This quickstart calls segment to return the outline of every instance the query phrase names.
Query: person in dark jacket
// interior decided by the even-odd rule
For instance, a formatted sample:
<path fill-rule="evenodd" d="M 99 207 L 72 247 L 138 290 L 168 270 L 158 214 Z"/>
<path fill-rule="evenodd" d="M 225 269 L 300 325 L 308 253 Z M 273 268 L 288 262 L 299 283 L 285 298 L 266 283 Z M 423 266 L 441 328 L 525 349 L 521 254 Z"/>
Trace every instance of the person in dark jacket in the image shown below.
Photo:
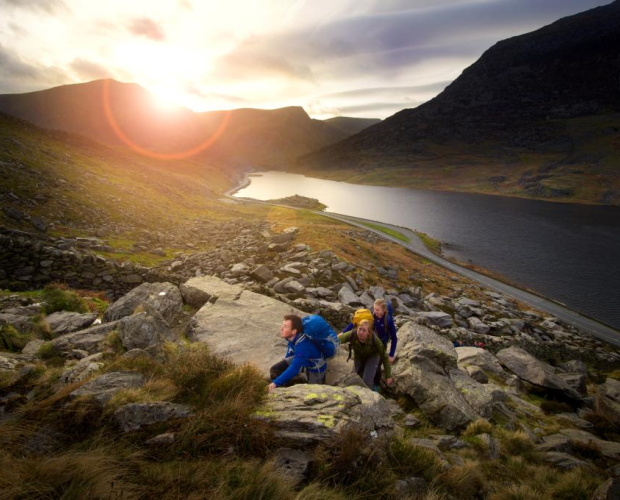
<path fill-rule="evenodd" d="M 325 380 L 326 362 L 322 353 L 313 341 L 303 334 L 303 325 L 301 317 L 294 314 L 284 316 L 280 332 L 282 337 L 288 341 L 287 350 L 283 360 L 273 365 L 270 370 L 270 376 L 272 381 L 267 388 L 269 393 L 278 387 L 291 385 L 292 381 L 303 369 L 306 373 L 309 384 L 323 384 Z"/>
<path fill-rule="evenodd" d="M 341 344 L 350 343 L 353 352 L 354 364 L 354 370 L 363 380 L 366 385 L 372 390 L 374 390 L 374 378 L 378 368 L 382 364 L 384 365 L 386 382 L 389 386 L 392 382 L 390 364 L 383 344 L 376 334 L 374 334 L 372 323 L 368 320 L 362 320 L 356 329 L 338 335 Z"/>
<path fill-rule="evenodd" d="M 390 363 L 394 362 L 396 354 L 395 354 L 398 338 L 397 340 L 396 329 L 392 314 L 389 313 L 387 304 L 384 299 L 378 299 L 374 301 L 372 313 L 374 329 L 387 350 L 387 344 L 390 343 L 389 358 Z M 355 326 L 353 322 L 352 322 L 344 328 L 342 334 L 352 330 Z"/>

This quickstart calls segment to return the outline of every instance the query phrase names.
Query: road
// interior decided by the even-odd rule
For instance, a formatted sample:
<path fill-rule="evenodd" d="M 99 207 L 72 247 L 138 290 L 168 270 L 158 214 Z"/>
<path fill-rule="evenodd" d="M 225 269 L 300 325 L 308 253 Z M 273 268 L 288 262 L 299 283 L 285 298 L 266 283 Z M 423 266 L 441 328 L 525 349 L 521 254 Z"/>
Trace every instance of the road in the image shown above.
<path fill-rule="evenodd" d="M 374 232 L 384 239 L 388 240 L 403 246 L 418 255 L 443 267 L 479 283 L 487 288 L 504 294 L 531 306 L 536 309 L 547 313 L 577 328 L 613 345 L 620 347 L 620 331 L 581 314 L 559 303 L 466 268 L 445 259 L 431 252 L 412 230 L 390 224 L 337 214 L 310 210 L 315 214 L 327 217 Z M 410 242 L 405 242 L 364 224 L 364 222 L 394 230 L 404 235 Z M 293 207 L 255 200 L 243 199 L 243 201 L 282 206 L 289 208 Z M 242 200 L 226 194 L 228 198 L 238 201 Z"/>

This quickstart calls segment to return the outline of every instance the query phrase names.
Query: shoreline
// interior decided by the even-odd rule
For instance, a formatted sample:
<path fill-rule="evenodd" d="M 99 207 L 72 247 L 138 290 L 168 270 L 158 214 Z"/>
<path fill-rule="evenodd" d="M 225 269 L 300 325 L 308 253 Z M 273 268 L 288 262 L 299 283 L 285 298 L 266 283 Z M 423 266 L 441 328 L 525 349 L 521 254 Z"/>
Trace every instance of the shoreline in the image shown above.
<path fill-rule="evenodd" d="M 620 347 L 620 330 L 579 311 L 572 309 L 561 303 L 538 293 L 527 290 L 474 270 L 461 266 L 435 254 L 428 249 L 412 229 L 388 224 L 381 222 L 340 214 L 310 210 L 311 212 L 371 231 L 383 238 L 405 247 L 415 254 L 447 269 L 477 282 L 486 288 L 500 292 L 535 308 L 557 317 L 562 320 L 595 337 Z M 250 182 L 248 173 L 244 177 L 240 185 L 226 192 L 224 196 L 236 202 L 249 202 L 280 206 L 295 210 L 299 208 L 248 198 L 236 198 L 228 193 L 236 193 Z M 403 242 L 377 229 L 373 229 L 363 224 L 362 221 L 371 222 L 387 229 L 398 229 L 410 232 L 412 237 L 410 243 Z"/>

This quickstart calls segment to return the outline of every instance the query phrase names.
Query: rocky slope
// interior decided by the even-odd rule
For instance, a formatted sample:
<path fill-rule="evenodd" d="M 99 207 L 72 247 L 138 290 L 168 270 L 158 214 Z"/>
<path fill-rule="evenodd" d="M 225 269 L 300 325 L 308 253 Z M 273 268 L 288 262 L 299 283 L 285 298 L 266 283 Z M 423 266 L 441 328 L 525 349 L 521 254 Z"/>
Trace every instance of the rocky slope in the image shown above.
<path fill-rule="evenodd" d="M 433 168 L 448 178 L 444 184 L 434 183 L 439 188 L 488 190 L 532 196 L 570 199 L 584 194 L 578 182 L 591 185 L 597 176 L 605 179 L 610 191 L 598 190 L 590 200 L 599 203 L 619 203 L 618 179 L 620 171 L 615 152 L 620 136 L 618 125 L 620 102 L 616 76 L 620 70 L 620 1 L 563 19 L 533 32 L 498 42 L 438 96 L 417 108 L 404 110 L 378 124 L 337 144 L 306 156 L 300 162 L 302 168 L 323 171 L 342 169 L 364 170 L 409 168 L 409 175 L 415 180 L 431 182 Z M 467 174 L 445 173 L 445 167 L 453 167 Z M 502 170 L 492 163 L 506 165 Z"/>

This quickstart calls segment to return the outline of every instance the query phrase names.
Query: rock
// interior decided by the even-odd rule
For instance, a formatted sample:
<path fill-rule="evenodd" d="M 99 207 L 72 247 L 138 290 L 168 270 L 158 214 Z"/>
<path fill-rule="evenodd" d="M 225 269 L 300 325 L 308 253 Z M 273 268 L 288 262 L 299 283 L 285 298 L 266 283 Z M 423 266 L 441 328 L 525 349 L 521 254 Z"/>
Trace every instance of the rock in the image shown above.
<path fill-rule="evenodd" d="M 276 451 L 275 458 L 275 468 L 278 470 L 284 475 L 292 480 L 294 486 L 298 486 L 306 479 L 310 466 L 313 461 L 312 454 L 306 451 L 303 451 L 290 448 L 281 448 Z"/>
<path fill-rule="evenodd" d="M 6 325 L 10 325 L 21 333 L 25 333 L 31 331 L 33 327 L 33 324 L 27 316 L 15 314 L 7 313 L 0 313 L 0 327 Z"/>
<path fill-rule="evenodd" d="M 61 381 L 65 383 L 70 383 L 83 380 L 89 377 L 94 373 L 100 370 L 103 365 L 103 362 L 99 362 L 103 357 L 103 353 L 97 353 L 80 360 L 77 364 L 63 372 L 60 378 Z"/>
<path fill-rule="evenodd" d="M 535 358 L 524 350 L 517 347 L 511 347 L 497 352 L 497 357 L 501 364 L 515 374 L 521 379 L 532 384 L 555 392 L 576 403 L 580 403 L 582 399 L 581 395 L 567 384 L 561 379 L 555 375 L 553 367 Z"/>
<path fill-rule="evenodd" d="M 151 354 L 155 354 L 160 351 L 164 342 L 169 341 L 174 341 L 175 338 L 169 327 L 168 323 L 155 311 L 150 311 L 150 313 L 142 312 L 121 319 L 118 323 L 117 331 L 122 344 L 127 349 L 143 349 Z"/>
<path fill-rule="evenodd" d="M 281 338 L 279 331 L 284 315 L 292 313 L 306 316 L 307 314 L 284 303 L 266 296 L 237 288 L 238 293 L 222 293 L 214 304 L 210 303 L 203 306 L 194 316 L 188 325 L 187 336 L 193 342 L 205 342 L 215 354 L 230 357 L 236 364 L 253 363 L 267 376 L 270 367 L 283 358 L 286 348 L 286 341 Z M 255 310 L 254 314 L 247 313 Z"/>
<path fill-rule="evenodd" d="M 548 452 L 543 454 L 543 460 L 553 465 L 558 468 L 563 469 L 572 469 L 578 467 L 587 467 L 590 465 L 588 463 L 578 459 L 568 454 L 559 452 Z"/>
<path fill-rule="evenodd" d="M 418 477 L 412 477 L 396 481 L 394 486 L 397 493 L 402 495 L 405 498 L 420 498 L 427 492 L 428 488 L 428 484 L 424 478 Z"/>
<path fill-rule="evenodd" d="M 616 500 L 620 499 L 620 479 L 616 478 L 609 478 L 608 480 L 601 484 L 593 494 L 590 500 Z"/>
<path fill-rule="evenodd" d="M 412 398 L 423 412 L 435 425 L 451 431 L 463 427 L 480 416 L 468 403 L 449 375 L 451 370 L 456 370 L 456 353 L 450 341 L 436 334 L 430 329 L 409 321 L 398 330 L 399 346 L 399 356 L 393 366 L 394 390 L 397 394 L 404 394 Z M 473 384 L 477 383 L 470 379 Z"/>
<path fill-rule="evenodd" d="M 153 356 L 146 351 L 141 349 L 131 349 L 124 353 L 121 357 L 127 359 L 141 359 L 139 358 L 148 359 L 153 359 Z"/>
<path fill-rule="evenodd" d="M 571 360 L 560 364 L 558 367 L 567 373 L 578 373 L 587 376 L 588 372 L 587 367 L 583 361 L 577 359 Z"/>
<path fill-rule="evenodd" d="M 355 431 L 368 440 L 380 438 L 387 439 L 394 433 L 394 422 L 390 415 L 390 408 L 382 396 L 366 388 L 352 387 L 341 388 L 322 385 L 299 385 L 288 388 L 280 388 L 269 394 L 263 407 L 256 411 L 255 417 L 268 422 L 274 429 L 275 438 L 282 439 L 290 448 L 305 449 L 320 442 L 332 440 L 345 431 Z"/>
<path fill-rule="evenodd" d="M 94 379 L 81 386 L 81 387 L 70 393 L 69 397 L 73 399 L 84 396 L 93 398 L 102 408 L 112 396 L 121 390 L 131 388 L 136 388 L 141 387 L 144 383 L 144 375 L 132 372 L 109 372 Z"/>
<path fill-rule="evenodd" d="M 440 311 L 431 311 L 429 312 L 421 312 L 415 313 L 416 316 L 425 320 L 429 323 L 428 324 L 437 326 L 440 328 L 449 328 L 453 326 L 454 322 L 452 317 L 450 314 Z"/>
<path fill-rule="evenodd" d="M 176 436 L 174 433 L 163 433 L 152 438 L 146 441 L 145 444 L 153 446 L 165 446 L 174 443 Z"/>
<path fill-rule="evenodd" d="M 616 425 L 620 425 L 620 381 L 608 377 L 604 384 L 598 386 L 597 392 L 595 398 L 595 411 L 608 420 Z"/>
<path fill-rule="evenodd" d="M 474 347 L 464 346 L 466 347 L 457 347 L 455 348 L 458 358 L 458 366 L 462 369 L 472 366 L 478 367 L 488 374 L 492 374 L 503 378 L 507 375 L 502 366 L 495 356 L 487 350 Z"/>
<path fill-rule="evenodd" d="M 487 458 L 491 460 L 499 459 L 500 455 L 500 443 L 494 438 L 490 435 L 485 433 L 477 435 L 477 436 L 482 442 L 485 446 L 487 450 Z"/>
<path fill-rule="evenodd" d="M 582 373 L 560 373 L 556 375 L 562 380 L 570 387 L 580 394 L 583 397 L 587 396 L 587 376 Z"/>
<path fill-rule="evenodd" d="M 179 288 L 171 283 L 145 283 L 138 286 L 109 306 L 103 318 L 103 322 L 108 322 L 132 315 L 137 308 L 143 304 L 147 304 L 151 306 L 161 314 L 165 320 L 171 323 L 178 315 L 182 309 L 183 301 Z"/>
<path fill-rule="evenodd" d="M 94 326 L 84 330 L 63 335 L 53 339 L 50 343 L 53 348 L 56 352 L 68 352 L 74 349 L 86 350 L 89 354 L 93 354 L 101 350 L 102 344 L 110 332 L 116 329 L 119 321 L 115 321 Z"/>
<path fill-rule="evenodd" d="M 472 365 L 467 366 L 465 370 L 470 377 L 474 380 L 482 384 L 488 383 L 489 379 L 488 377 L 480 367 Z"/>
<path fill-rule="evenodd" d="M 281 233 L 276 235 L 271 236 L 271 242 L 277 244 L 283 244 L 291 242 L 296 236 L 299 230 L 297 227 L 290 227 L 286 229 Z"/>
<path fill-rule="evenodd" d="M 416 417 L 414 415 L 408 414 L 403 421 L 403 426 L 407 428 L 413 428 L 418 427 L 421 423 L 421 421 Z"/>
<path fill-rule="evenodd" d="M 130 432 L 155 423 L 159 423 L 168 421 L 172 419 L 184 418 L 188 418 L 193 415 L 191 406 L 159 401 L 158 402 L 138 403 L 132 403 L 124 405 L 117 409 L 114 413 L 114 420 L 123 432 Z"/>
<path fill-rule="evenodd" d="M 477 333 L 482 334 L 487 334 L 490 329 L 489 325 L 488 325 L 475 316 L 467 318 L 467 322 L 470 328 Z"/>
<path fill-rule="evenodd" d="M 260 265 L 250 272 L 250 276 L 257 281 L 264 283 L 269 282 L 274 276 L 273 272 L 265 265 Z"/>
<path fill-rule="evenodd" d="M 39 348 L 46 342 L 43 340 L 39 339 L 36 339 L 29 341 L 26 345 L 22 350 L 22 353 L 28 355 L 35 356 L 38 354 Z"/>
<path fill-rule="evenodd" d="M 82 330 L 92 325 L 98 315 L 94 313 L 83 314 L 75 312 L 61 311 L 50 314 L 45 317 L 45 322 L 49 325 L 50 330 L 54 337 L 64 334 Z"/>
<path fill-rule="evenodd" d="M 347 286 L 342 286 L 338 293 L 338 298 L 342 304 L 354 308 L 365 307 L 363 303 L 357 295 Z"/>

